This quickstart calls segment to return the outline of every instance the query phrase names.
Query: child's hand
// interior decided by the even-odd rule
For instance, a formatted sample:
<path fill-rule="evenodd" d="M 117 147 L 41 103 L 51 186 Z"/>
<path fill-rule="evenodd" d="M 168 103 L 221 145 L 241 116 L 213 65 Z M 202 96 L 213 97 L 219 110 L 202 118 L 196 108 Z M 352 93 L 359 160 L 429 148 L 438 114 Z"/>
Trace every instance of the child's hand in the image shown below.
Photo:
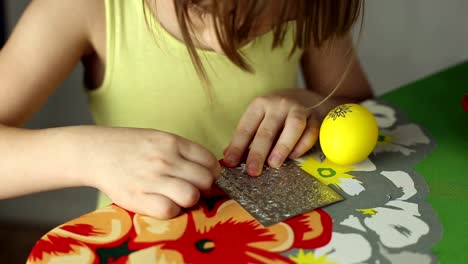
<path fill-rule="evenodd" d="M 128 210 L 162 219 L 167 219 L 177 216 L 182 208 L 188 208 L 194 206 L 199 199 L 201 191 L 208 191 L 220 173 L 220 166 L 215 156 L 202 147 L 178 136 L 154 130 L 144 129 L 118 128 L 80 127 L 80 143 L 78 153 L 83 154 L 80 162 L 81 170 L 88 178 L 88 184 L 103 191 L 117 204 Z"/>
<path fill-rule="evenodd" d="M 225 162 L 227 166 L 237 166 L 250 146 L 247 158 L 247 172 L 253 176 L 257 176 L 261 174 L 263 166 L 268 157 L 268 164 L 272 167 L 280 167 L 287 157 L 294 158 L 299 157 L 308 151 L 316 142 L 318 138 L 319 124 L 313 111 L 307 110 L 307 108 L 297 100 L 291 99 L 291 97 L 279 96 L 270 96 L 266 97 L 258 97 L 253 101 L 241 119 L 231 143 L 225 151 Z"/>

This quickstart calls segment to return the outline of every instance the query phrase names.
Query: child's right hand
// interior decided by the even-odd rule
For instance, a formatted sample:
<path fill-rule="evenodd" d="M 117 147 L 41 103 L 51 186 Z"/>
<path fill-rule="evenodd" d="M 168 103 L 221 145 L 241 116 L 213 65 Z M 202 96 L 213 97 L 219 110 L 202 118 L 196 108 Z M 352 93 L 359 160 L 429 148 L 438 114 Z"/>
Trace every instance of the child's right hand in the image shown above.
<path fill-rule="evenodd" d="M 76 128 L 78 133 L 77 152 L 82 157 L 77 164 L 80 168 L 80 172 L 85 174 L 86 184 L 101 190 L 112 199 L 114 203 L 128 210 L 162 219 L 167 219 L 177 216 L 182 208 L 192 207 L 199 201 L 200 191 L 208 191 L 220 173 L 220 166 L 215 156 L 201 146 L 178 136 L 160 131 L 147 129 L 119 128 L 110 128 L 85 126 Z"/>

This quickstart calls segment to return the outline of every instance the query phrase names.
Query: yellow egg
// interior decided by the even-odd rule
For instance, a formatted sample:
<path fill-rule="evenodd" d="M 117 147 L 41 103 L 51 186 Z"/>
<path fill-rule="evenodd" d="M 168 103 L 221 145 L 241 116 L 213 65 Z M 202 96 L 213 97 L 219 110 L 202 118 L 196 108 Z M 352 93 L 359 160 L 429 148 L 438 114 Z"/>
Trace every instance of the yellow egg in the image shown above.
<path fill-rule="evenodd" d="M 345 104 L 337 107 L 330 111 L 323 121 L 320 130 L 319 140 L 322 150 L 327 158 L 334 163 L 341 165 L 350 165 L 358 163 L 366 159 L 376 146 L 378 138 L 378 125 L 374 116 L 365 108 L 357 104 Z"/>

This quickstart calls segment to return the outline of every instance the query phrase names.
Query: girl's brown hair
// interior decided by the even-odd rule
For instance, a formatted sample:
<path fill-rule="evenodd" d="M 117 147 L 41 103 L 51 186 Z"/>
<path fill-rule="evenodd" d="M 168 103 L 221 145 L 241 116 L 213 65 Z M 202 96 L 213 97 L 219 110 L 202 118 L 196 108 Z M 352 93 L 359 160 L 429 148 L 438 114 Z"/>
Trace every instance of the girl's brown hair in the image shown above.
<path fill-rule="evenodd" d="M 253 30 L 258 24 L 258 18 L 262 16 L 265 9 L 274 7 L 276 11 L 271 21 L 273 36 L 272 49 L 282 45 L 287 29 L 285 25 L 287 21 L 295 21 L 296 27 L 293 46 L 291 54 L 298 48 L 302 49 L 312 44 L 316 47 L 321 47 L 326 41 L 343 36 L 349 32 L 355 22 L 359 19 L 363 6 L 363 0 L 173 0 L 177 17 L 184 41 L 198 74 L 203 80 L 208 81 L 207 75 L 196 49 L 191 34 L 192 21 L 189 12 L 193 7 L 201 9 L 211 16 L 220 45 L 224 53 L 234 64 L 247 71 L 253 70 L 238 49 L 252 37 Z"/>

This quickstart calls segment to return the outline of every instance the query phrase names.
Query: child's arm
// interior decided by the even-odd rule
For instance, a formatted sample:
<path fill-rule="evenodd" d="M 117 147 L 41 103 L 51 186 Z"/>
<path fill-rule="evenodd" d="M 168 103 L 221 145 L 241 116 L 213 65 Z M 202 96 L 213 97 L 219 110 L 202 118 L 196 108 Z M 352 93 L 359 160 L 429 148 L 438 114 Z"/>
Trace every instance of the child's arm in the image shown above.
<path fill-rule="evenodd" d="M 45 101 L 72 70 L 83 56 L 94 51 L 94 42 L 104 34 L 96 19 L 104 15 L 104 1 L 88 0 L 34 0 L 23 16 L 8 43 L 0 52 L 0 199 L 36 192 L 60 188 L 85 185 L 97 188 L 105 193 L 117 204 L 131 211 L 161 218 L 168 218 L 176 216 L 182 207 L 191 207 L 198 201 L 201 190 L 208 190 L 221 171 L 215 156 L 202 147 L 183 138 L 156 130 L 125 128 L 109 128 L 93 126 L 83 126 L 30 130 L 15 128 L 25 122 Z"/>
<path fill-rule="evenodd" d="M 65 142 L 59 142 L 54 130 L 33 131 L 24 129 L 14 128 L 22 125 L 42 106 L 47 99 L 80 61 L 81 56 L 92 50 L 88 38 L 88 13 L 82 1 L 67 1 L 37 0 L 32 2 L 23 15 L 7 43 L 0 52 L 0 125 L 0 179 L 0 198 L 9 197 L 49 189 L 81 185 L 80 179 L 68 173 L 62 168 L 70 165 L 72 151 Z"/>
<path fill-rule="evenodd" d="M 335 91 L 332 97 L 316 109 L 322 118 L 332 108 L 341 103 L 358 102 L 374 96 L 366 76 L 360 64 L 359 59 L 354 49 L 351 36 L 347 36 L 327 43 L 321 48 L 312 47 L 306 50 L 302 58 L 302 67 L 307 89 L 309 91 L 308 96 L 303 97 L 302 95 L 297 97 L 307 101 L 303 103 L 308 106 L 313 105 L 319 102 L 333 91 L 339 83 L 338 90 Z"/>
<path fill-rule="evenodd" d="M 88 24 L 89 18 L 89 10 L 86 10 L 86 1 L 69 1 L 37 0 L 32 2 L 21 18 L 7 43 L 0 52 L 0 122 L 7 125 L 20 126 L 37 111 L 80 61 L 81 57 L 93 51 L 88 38 L 90 29 Z"/>

